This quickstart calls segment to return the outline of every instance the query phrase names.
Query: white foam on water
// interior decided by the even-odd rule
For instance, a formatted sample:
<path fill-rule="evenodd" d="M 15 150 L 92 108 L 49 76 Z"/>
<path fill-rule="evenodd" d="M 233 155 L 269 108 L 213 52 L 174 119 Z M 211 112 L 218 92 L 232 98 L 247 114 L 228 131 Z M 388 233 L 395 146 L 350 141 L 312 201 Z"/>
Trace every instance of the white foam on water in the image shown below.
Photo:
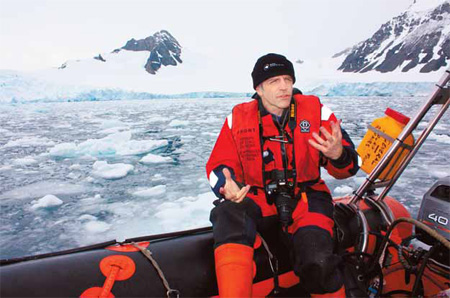
<path fill-rule="evenodd" d="M 129 164 L 120 163 L 114 164 L 109 164 L 105 161 L 97 161 L 93 164 L 93 168 L 92 175 L 106 179 L 117 179 L 125 177 L 130 172 L 134 170 L 134 166 Z"/>
<path fill-rule="evenodd" d="M 138 197 L 152 197 L 161 195 L 165 193 L 166 193 L 166 185 L 158 185 L 158 186 L 147 188 L 140 189 L 136 191 L 132 192 L 132 195 Z"/>
<path fill-rule="evenodd" d="M 44 196 L 48 194 L 48 190 L 51 190 L 53 195 L 70 195 L 82 193 L 86 191 L 86 187 L 79 185 L 56 180 L 57 181 L 43 181 L 16 188 L 12 190 L 6 192 L 0 195 L 0 200 L 5 199 L 22 199 L 35 198 Z"/>
<path fill-rule="evenodd" d="M 150 154 L 148 154 L 140 159 L 139 162 L 145 164 L 166 163 L 174 162 L 172 161 L 174 160 L 170 157 L 165 157 L 149 153 Z"/>
<path fill-rule="evenodd" d="M 43 197 L 38 200 L 33 200 L 31 203 L 31 205 L 30 209 L 35 210 L 41 208 L 46 208 L 58 206 L 63 204 L 63 201 L 57 197 L 51 194 L 50 194 Z"/>

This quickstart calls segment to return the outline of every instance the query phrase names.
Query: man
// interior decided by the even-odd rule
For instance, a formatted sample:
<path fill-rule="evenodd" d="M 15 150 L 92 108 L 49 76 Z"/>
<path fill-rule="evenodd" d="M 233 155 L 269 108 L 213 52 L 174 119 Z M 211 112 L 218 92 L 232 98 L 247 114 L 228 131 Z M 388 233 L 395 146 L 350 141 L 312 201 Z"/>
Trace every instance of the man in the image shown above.
<path fill-rule="evenodd" d="M 359 168 L 358 157 L 353 144 L 333 113 L 314 96 L 302 95 L 300 91 L 292 87 L 296 80 L 292 63 L 283 56 L 271 53 L 259 58 L 252 72 L 253 86 L 256 91 L 253 101 L 235 106 L 225 122 L 206 166 L 207 173 L 212 189 L 219 198 L 211 214 L 215 244 L 216 272 L 220 297 L 250 297 L 253 277 L 252 272 L 253 247 L 258 223 L 265 218 L 277 216 L 282 227 L 292 238 L 294 256 L 294 270 L 309 293 L 331 293 L 340 289 L 343 283 L 342 275 L 338 268 L 339 258 L 333 254 L 333 206 L 330 191 L 320 176 L 320 166 L 324 167 L 334 178 L 341 179 L 354 175 Z"/>

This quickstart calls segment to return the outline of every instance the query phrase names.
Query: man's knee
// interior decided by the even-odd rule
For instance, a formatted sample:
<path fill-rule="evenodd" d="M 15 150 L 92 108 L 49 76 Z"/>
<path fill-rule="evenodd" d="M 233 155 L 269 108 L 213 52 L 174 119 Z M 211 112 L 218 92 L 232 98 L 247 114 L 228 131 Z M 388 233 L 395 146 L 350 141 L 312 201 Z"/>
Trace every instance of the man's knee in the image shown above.
<path fill-rule="evenodd" d="M 312 226 L 308 226 L 298 229 L 293 238 L 295 256 L 294 271 L 300 278 L 301 283 L 309 292 L 318 294 L 335 292 L 341 288 L 343 284 L 343 278 L 339 266 L 341 262 L 341 258 L 333 254 L 333 244 L 331 236 L 328 232 L 320 228 Z"/>
<path fill-rule="evenodd" d="M 215 247 L 219 246 L 226 243 L 237 243 L 252 246 L 255 240 L 256 234 L 256 226 L 257 222 L 262 216 L 261 209 L 254 201 L 246 197 L 241 203 L 236 203 L 226 200 L 217 204 L 211 212 L 210 219 L 213 225 L 213 231 L 215 243 Z"/>

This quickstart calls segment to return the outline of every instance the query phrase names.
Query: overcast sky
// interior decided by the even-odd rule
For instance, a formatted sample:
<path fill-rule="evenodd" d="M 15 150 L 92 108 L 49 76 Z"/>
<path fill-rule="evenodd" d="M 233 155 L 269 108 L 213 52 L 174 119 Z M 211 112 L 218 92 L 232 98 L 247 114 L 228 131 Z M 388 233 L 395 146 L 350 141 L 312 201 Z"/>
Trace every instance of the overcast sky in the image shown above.
<path fill-rule="evenodd" d="M 103 52 L 109 52 L 124 45 L 131 38 L 139 39 L 147 37 L 162 29 L 166 29 L 186 48 L 205 55 L 222 56 L 226 59 L 254 59 L 268 52 L 280 52 L 293 59 L 312 59 L 330 56 L 369 37 L 385 22 L 407 9 L 413 0 L 206 0 L 23 0 L 0 0 L 0 69 L 29 70 L 59 66 L 67 60 L 88 58 Z"/>

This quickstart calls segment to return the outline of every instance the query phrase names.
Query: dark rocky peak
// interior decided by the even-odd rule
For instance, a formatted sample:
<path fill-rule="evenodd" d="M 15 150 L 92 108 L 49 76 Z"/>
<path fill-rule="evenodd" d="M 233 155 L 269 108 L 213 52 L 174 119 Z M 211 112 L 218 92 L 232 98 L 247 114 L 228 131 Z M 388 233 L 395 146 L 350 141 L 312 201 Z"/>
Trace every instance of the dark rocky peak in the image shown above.
<path fill-rule="evenodd" d="M 414 2 L 408 10 L 384 24 L 368 39 L 355 45 L 348 53 L 344 51 L 346 58 L 338 69 L 347 72 L 366 72 L 370 71 L 389 72 L 399 68 L 405 72 L 417 67 L 421 73 L 435 71 L 447 65 L 450 58 L 450 36 L 449 32 L 450 22 L 450 0 L 443 0 L 435 7 L 420 10 L 425 2 Z M 342 52 L 333 56 L 337 57 L 343 54 Z"/>
<path fill-rule="evenodd" d="M 182 63 L 181 56 L 181 46 L 177 40 L 166 30 L 162 30 L 152 35 L 140 40 L 132 39 L 128 41 L 121 49 L 132 51 L 146 51 L 150 52 L 149 57 L 145 66 L 146 71 L 154 75 L 162 66 L 174 65 L 175 67 L 178 63 Z"/>

